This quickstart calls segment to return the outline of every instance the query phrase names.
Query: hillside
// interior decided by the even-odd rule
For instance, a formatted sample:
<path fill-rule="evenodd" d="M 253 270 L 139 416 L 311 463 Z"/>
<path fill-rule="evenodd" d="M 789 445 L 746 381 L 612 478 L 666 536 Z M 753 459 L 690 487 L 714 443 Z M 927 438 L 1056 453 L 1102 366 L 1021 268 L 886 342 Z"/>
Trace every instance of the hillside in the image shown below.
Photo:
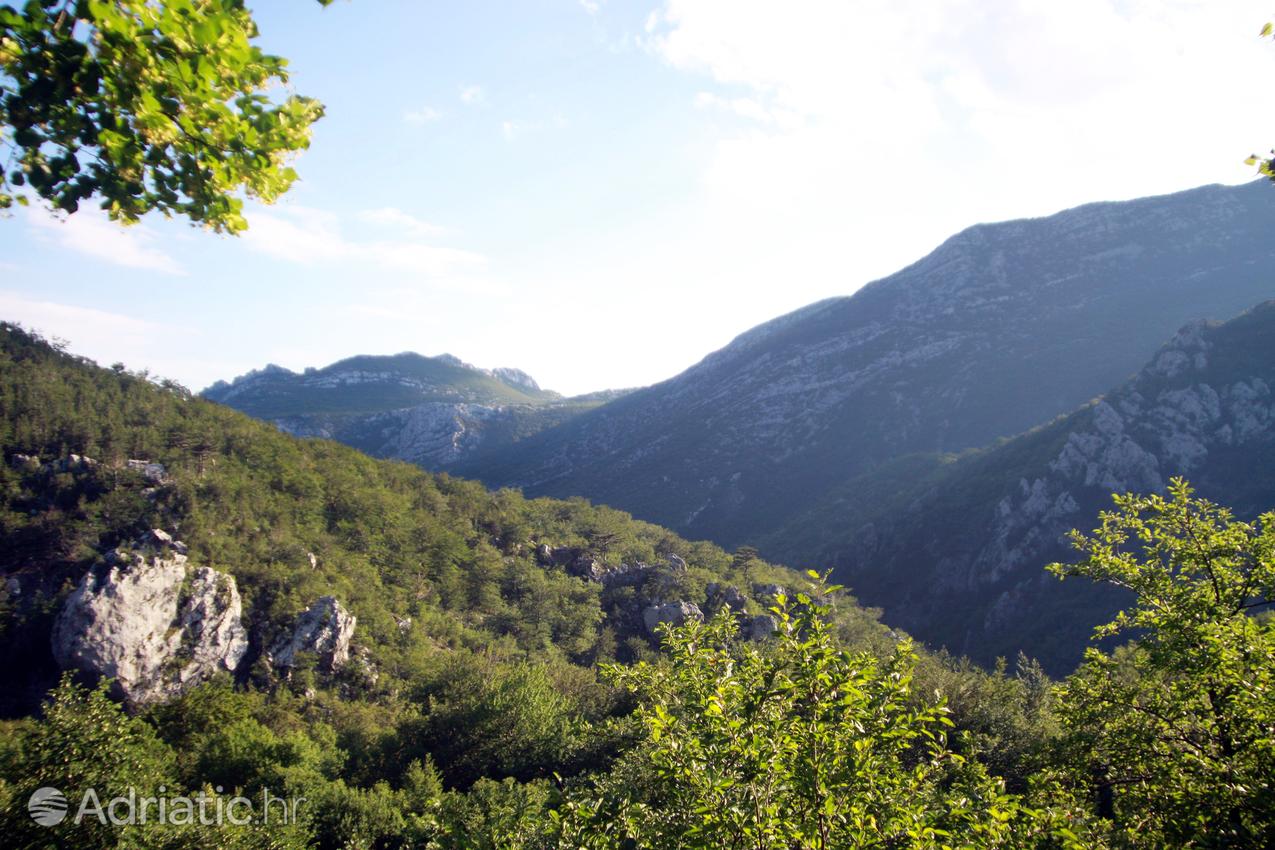
<path fill-rule="evenodd" d="M 534 433 L 560 424 L 619 395 L 605 392 L 570 399 L 543 389 L 523 371 L 510 368 L 480 369 L 449 355 L 434 357 L 405 353 L 392 356 L 358 356 L 299 374 L 272 364 L 228 382 L 218 382 L 204 391 L 203 396 L 274 424 L 293 435 L 336 439 L 375 457 L 404 460 L 432 470 L 442 470 L 473 454 L 515 443 Z"/>
<path fill-rule="evenodd" d="M 234 671 L 245 677 L 286 622 L 321 597 L 332 596 L 357 619 L 353 651 L 378 673 L 377 692 L 400 687 L 441 651 L 480 650 L 588 665 L 607 658 L 630 659 L 650 649 L 662 605 L 710 610 L 728 593 L 741 612 L 761 613 L 751 587 L 781 584 L 793 574 L 748 558 L 734 559 L 712 545 L 690 542 L 614 510 L 575 501 L 527 500 L 509 490 L 493 494 L 473 483 L 431 475 L 406 464 L 374 460 L 335 442 L 296 439 L 218 404 L 62 354 L 10 325 L 0 329 L 0 443 L 3 447 L 0 570 L 4 583 L 3 711 L 20 709 L 48 686 L 58 667 L 50 653 L 51 610 L 94 563 L 159 529 L 181 540 L 190 563 L 218 570 L 236 581 L 251 650 Z"/>
<path fill-rule="evenodd" d="M 1275 301 L 1269 301 L 1224 324 L 1199 322 L 1184 327 L 1133 379 L 1063 418 L 988 448 L 958 456 L 920 455 L 903 458 L 844 484 L 805 515 L 771 536 L 763 549 L 786 560 L 826 564 L 866 602 L 883 607 L 885 621 L 984 662 L 1025 650 L 1059 673 L 1072 669 L 1093 626 L 1109 618 L 1125 598 L 1083 583 L 1060 583 L 1042 571 L 1047 562 L 1074 559 L 1064 537 L 1071 528 L 1092 529 L 1099 511 L 1111 508 L 1111 492 L 1163 492 L 1172 476 L 1186 476 L 1203 496 L 1232 507 L 1241 517 L 1252 517 L 1275 502 Z"/>
<path fill-rule="evenodd" d="M 1079 722 L 1036 663 L 984 672 L 960 659 L 920 652 L 848 597 L 739 550 L 733 555 L 581 500 L 531 499 L 363 455 L 331 441 L 301 440 L 181 389 L 70 356 L 13 326 L 0 325 L 0 695 L 0 822 L 9 846 L 323 849 L 436 847 L 689 846 L 725 846 L 734 827 L 705 842 L 703 824 L 758 816 L 759 808 L 735 803 L 780 789 L 771 809 L 783 818 L 842 811 L 838 831 L 902 846 L 921 824 L 973 847 L 1108 846 L 1127 829 L 1147 831 L 1137 797 L 1121 796 L 1115 823 L 1103 813 L 1090 760 L 1122 732 L 1115 721 Z M 293 818 L 116 823 L 78 818 L 50 826 L 41 818 L 49 789 L 119 798 L 178 794 L 229 809 L 252 798 L 289 800 Z M 1240 828 L 1262 841 L 1272 820 L 1259 785 L 1271 762 L 1265 750 L 1207 762 L 1208 777 L 1242 777 L 1221 804 L 1210 781 L 1201 807 L 1163 814 L 1146 846 L 1168 846 L 1161 833 L 1196 835 L 1202 810 L 1212 825 L 1241 810 Z M 1189 368 L 1212 378 L 1266 362 L 1243 353 L 1271 340 L 1268 308 L 1257 327 L 1237 323 L 1191 336 L 1159 358 L 1163 384 Z M 1223 393 L 1231 444 L 1252 450 L 1250 381 Z M 1263 690 L 1222 717 L 1242 734 L 1269 727 Z M 817 757 L 818 775 L 838 777 L 814 803 L 789 776 Z M 1144 681 L 1141 656 L 1124 653 L 1122 680 Z M 1268 624 L 1239 630 L 1232 610 L 1231 629 L 1267 642 Z M 727 806 L 707 806 L 686 796 L 700 787 Z M 1163 402 L 1177 385 L 1149 384 Z M 80 687 L 105 675 L 111 690 Z M 1174 774 L 1152 789 L 1182 787 Z"/>
<path fill-rule="evenodd" d="M 456 464 L 454 470 L 496 486 L 521 486 L 529 495 L 583 495 L 692 536 L 731 546 L 760 540 L 810 509 L 830 489 L 893 458 L 913 453 L 958 451 L 1020 432 L 1072 409 L 1132 375 L 1178 327 L 1196 318 L 1230 318 L 1272 294 L 1275 252 L 1268 236 L 1275 225 L 1275 192 L 1264 182 L 1235 187 L 1210 186 L 1163 197 L 1085 206 L 1045 218 L 975 226 L 953 237 L 923 260 L 846 298 L 829 299 L 755 328 L 679 376 L 615 401 L 504 449 Z"/>

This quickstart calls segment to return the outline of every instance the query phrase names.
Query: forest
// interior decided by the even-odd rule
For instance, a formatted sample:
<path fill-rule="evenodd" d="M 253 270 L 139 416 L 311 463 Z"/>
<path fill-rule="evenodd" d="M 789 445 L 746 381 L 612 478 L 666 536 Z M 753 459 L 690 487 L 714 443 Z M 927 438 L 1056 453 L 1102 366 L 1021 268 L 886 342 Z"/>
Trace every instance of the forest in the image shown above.
<path fill-rule="evenodd" d="M 524 499 L 319 440 L 300 440 L 146 375 L 99 367 L 7 324 L 0 361 L 4 510 L 0 520 L 6 589 L 2 612 L 5 725 L 0 760 L 6 836 L 21 847 L 459 847 L 1266 847 L 1275 835 L 1275 623 L 1265 610 L 1275 591 L 1275 515 L 1243 523 L 1177 481 L 1166 496 L 1119 495 L 1091 533 L 1074 535 L 1075 563 L 1050 567 L 1065 580 L 1108 582 L 1132 591 L 1133 604 L 1096 635 L 1121 642 L 1112 653 L 1092 647 L 1074 674 L 1055 682 L 1025 656 L 989 669 L 917 646 L 821 577 L 763 563 L 747 548 L 731 554 L 580 500 Z M 166 529 L 187 544 L 192 562 L 225 570 L 239 582 L 253 647 L 241 666 L 158 703 L 122 704 L 105 684 L 57 671 L 48 644 L 55 614 L 85 570 L 150 527 Z M 50 829 L 33 822 L 22 803 L 41 787 L 145 792 L 305 798 L 288 824 L 104 824 L 92 817 Z M 358 617 L 353 663 L 330 672 L 314 659 L 280 672 L 259 652 L 272 628 L 321 592 L 339 597 Z M 703 617 L 658 626 L 656 639 L 632 624 L 632 601 L 648 587 L 605 585 L 536 558 L 541 543 L 587 551 L 605 569 L 681 558 L 686 568 L 661 572 L 662 595 L 705 600 Z M 167 470 L 159 487 L 126 461 L 141 458 Z M 741 626 L 768 615 L 772 633 L 758 640 Z M 754 591 L 730 606 L 722 586 Z"/>

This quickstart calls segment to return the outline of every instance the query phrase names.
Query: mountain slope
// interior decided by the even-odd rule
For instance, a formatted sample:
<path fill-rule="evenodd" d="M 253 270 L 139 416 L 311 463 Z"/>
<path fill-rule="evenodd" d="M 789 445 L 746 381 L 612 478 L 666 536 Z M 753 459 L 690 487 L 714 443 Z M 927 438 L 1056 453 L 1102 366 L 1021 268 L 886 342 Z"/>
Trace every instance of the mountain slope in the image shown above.
<path fill-rule="evenodd" d="M 1132 380 L 1071 414 L 998 445 L 958 457 L 917 456 L 901 459 L 845 484 L 767 542 L 766 550 L 794 562 L 807 560 L 827 565 L 865 601 L 883 607 L 886 622 L 985 662 L 1025 649 L 1055 670 L 1070 670 L 1093 626 L 1107 618 L 1122 599 L 1080 582 L 1060 583 L 1042 569 L 1049 561 L 1072 559 L 1064 536 L 1071 528 L 1092 529 L 1098 511 L 1111 508 L 1111 492 L 1163 492 L 1171 476 L 1186 476 L 1202 495 L 1250 517 L 1275 505 L 1275 301 L 1269 301 L 1224 324 L 1196 322 L 1182 329 Z"/>
<path fill-rule="evenodd" d="M 1048 420 L 1117 384 L 1137 369 L 1181 324 L 1199 317 L 1229 318 L 1275 292 L 1275 192 L 1262 182 L 1236 187 L 1211 186 L 1158 198 L 1088 205 L 1045 218 L 973 227 L 955 236 L 915 265 L 846 297 L 821 302 L 751 330 L 684 373 L 498 451 L 457 464 L 456 471 L 495 485 L 518 486 L 535 495 L 583 495 L 725 546 L 757 540 L 807 510 L 829 489 L 896 456 L 977 446 Z"/>
<path fill-rule="evenodd" d="M 764 588 L 796 581 L 797 575 L 754 559 L 734 559 L 710 544 L 692 543 L 616 511 L 582 502 L 533 501 L 396 462 L 378 461 L 331 441 L 297 439 L 228 408 L 66 355 L 12 325 L 0 327 L 0 716 L 30 711 L 57 676 L 53 622 L 73 594 L 89 613 L 72 621 L 91 624 L 105 612 L 125 620 L 107 624 L 108 647 L 81 647 L 94 636 L 61 634 L 59 658 L 138 660 L 130 635 L 154 654 L 186 632 L 178 651 L 217 650 L 237 681 L 276 685 L 282 657 L 296 655 L 297 628 L 327 618 L 336 639 L 327 656 L 349 656 L 340 676 L 321 680 L 369 702 L 424 700 L 440 670 L 466 659 L 521 659 L 578 669 L 609 658 L 628 660 L 651 650 L 659 621 L 730 604 L 742 616 L 764 616 Z M 175 622 L 171 636 L 153 622 L 153 600 L 179 585 L 182 599 L 198 602 L 185 625 Z M 884 628 L 849 604 L 842 614 L 863 635 L 884 639 Z M 204 647 L 193 623 L 218 623 L 223 641 Z M 145 669 L 168 676 L 183 668 L 180 655 Z M 166 552 L 153 576 L 140 551 Z M 149 692 L 168 693 L 184 684 L 175 680 Z M 192 578 L 176 555 L 199 572 Z"/>
<path fill-rule="evenodd" d="M 568 399 L 542 388 L 524 371 L 508 368 L 482 370 L 451 356 L 427 357 L 412 352 L 389 356 L 358 356 L 299 374 L 273 364 L 228 382 L 219 382 L 201 393 L 205 397 L 267 421 L 294 435 L 335 439 L 376 457 L 405 460 L 436 471 L 474 453 L 513 443 L 546 428 L 558 425 L 610 398 L 607 394 Z"/>

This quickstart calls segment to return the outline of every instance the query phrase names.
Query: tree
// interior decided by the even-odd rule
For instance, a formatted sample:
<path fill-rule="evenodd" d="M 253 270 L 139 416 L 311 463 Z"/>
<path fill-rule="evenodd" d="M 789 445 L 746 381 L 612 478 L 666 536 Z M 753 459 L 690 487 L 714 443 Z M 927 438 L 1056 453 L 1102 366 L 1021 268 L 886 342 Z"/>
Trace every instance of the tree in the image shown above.
<path fill-rule="evenodd" d="M 24 188 L 54 209 L 74 214 L 82 201 L 97 196 L 110 218 L 130 224 L 152 210 L 183 216 L 221 233 L 245 230 L 241 193 L 269 202 L 287 190 L 298 176 L 286 160 L 308 146 L 311 126 L 324 112 L 318 101 L 290 93 L 276 102 L 267 92 L 288 82 L 286 59 L 267 54 L 252 43 L 258 28 L 241 0 L 30 0 L 20 7 L 0 6 L 0 209 L 28 202 Z"/>
<path fill-rule="evenodd" d="M 1255 524 L 1235 521 L 1228 510 L 1194 497 L 1188 484 L 1177 478 L 1165 496 L 1116 496 L 1116 510 L 1101 514 L 1101 527 L 1090 537 L 1073 531 L 1073 544 L 1086 558 L 1076 566 L 1050 565 L 1055 574 L 1084 576 L 1119 586 L 1137 594 L 1132 608 L 1096 631 L 1099 638 L 1133 631 L 1138 641 L 1110 656 L 1090 647 L 1081 668 L 1066 682 L 1060 697 L 1060 715 L 1073 740 L 1073 781 L 1092 788 L 1099 815 L 1111 819 L 1126 847 L 1275 847 L 1275 624 L 1268 615 L 1252 615 L 1275 602 L 1275 513 L 1265 514 Z"/>
<path fill-rule="evenodd" d="M 1073 839 L 1044 813 L 1029 811 L 975 763 L 964 760 L 947 748 L 944 728 L 951 725 L 942 704 L 911 692 L 914 651 L 905 640 L 888 660 L 840 648 L 826 622 L 827 609 L 803 594 L 772 609 L 780 624 L 773 646 L 761 646 L 737 639 L 735 621 L 726 613 L 705 624 L 691 622 L 664 635 L 669 664 L 610 668 L 610 674 L 639 697 L 638 715 L 648 735 L 628 759 L 598 786 L 572 796 L 558 811 L 564 847 L 725 848 L 764 849 L 998 847 L 1075 846 Z"/>
<path fill-rule="evenodd" d="M 159 828 L 152 825 L 130 826 L 124 835 L 120 828 L 87 817 L 80 825 L 69 822 L 81 801 L 79 796 L 91 788 L 102 801 L 125 795 L 132 789 L 139 795 L 156 795 L 160 787 L 173 785 L 172 756 L 146 724 L 125 714 L 107 695 L 106 686 L 91 691 L 76 685 L 67 674 L 50 694 L 43 720 L 12 743 L 13 753 L 3 766 L 6 780 L 12 783 L 15 803 L 0 823 L 11 846 L 39 848 L 56 846 L 71 835 L 77 847 L 114 847 L 129 840 L 153 840 Z M 31 794 L 42 787 L 53 787 L 67 794 L 69 819 L 53 829 L 39 826 L 26 816 L 25 804 Z"/>

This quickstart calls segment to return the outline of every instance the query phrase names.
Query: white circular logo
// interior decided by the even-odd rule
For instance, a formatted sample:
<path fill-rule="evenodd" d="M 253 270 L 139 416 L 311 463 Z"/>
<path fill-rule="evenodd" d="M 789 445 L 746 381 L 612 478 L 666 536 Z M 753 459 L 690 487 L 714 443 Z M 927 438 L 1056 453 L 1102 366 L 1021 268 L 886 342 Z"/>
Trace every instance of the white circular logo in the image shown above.
<path fill-rule="evenodd" d="M 36 790 L 28 800 L 28 809 L 33 819 L 39 824 L 47 827 L 54 826 L 61 823 L 67 815 L 68 805 L 67 799 L 60 790 L 50 787 L 43 787 Z"/>

